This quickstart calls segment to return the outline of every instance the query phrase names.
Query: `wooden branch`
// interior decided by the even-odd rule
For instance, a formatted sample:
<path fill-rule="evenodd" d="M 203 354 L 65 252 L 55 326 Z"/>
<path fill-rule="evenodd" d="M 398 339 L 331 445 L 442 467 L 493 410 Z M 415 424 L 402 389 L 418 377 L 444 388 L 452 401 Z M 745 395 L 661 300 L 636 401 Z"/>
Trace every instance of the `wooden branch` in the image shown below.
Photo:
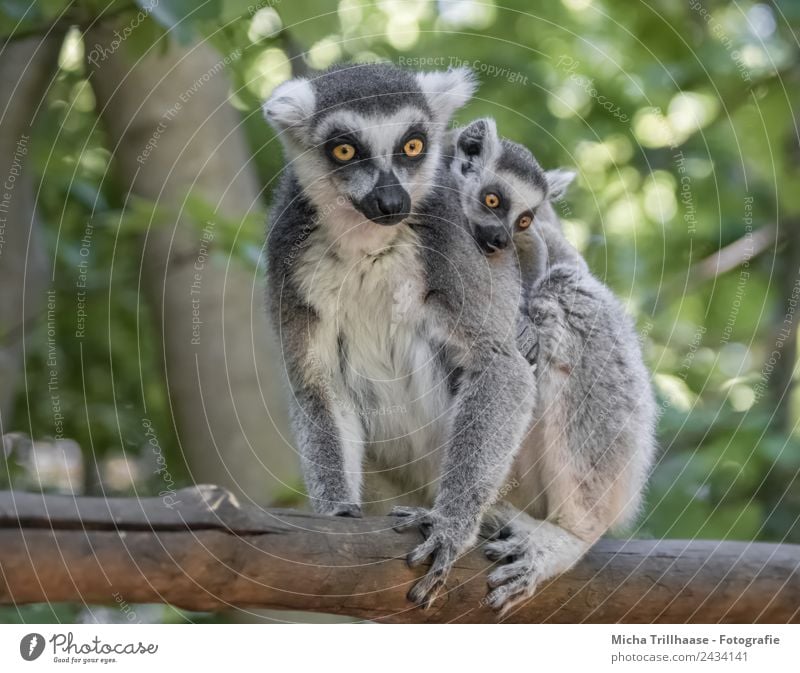
<path fill-rule="evenodd" d="M 677 298 L 689 295 L 705 284 L 741 266 L 780 244 L 785 235 L 775 225 L 765 225 L 719 249 L 715 252 L 695 263 L 681 273 L 665 281 L 663 285 L 650 292 L 646 305 L 652 305 L 657 301 L 668 305 Z M 655 305 L 651 310 L 655 313 Z"/>
<path fill-rule="evenodd" d="M 406 591 L 423 570 L 409 571 L 403 557 L 419 539 L 419 533 L 395 534 L 388 518 L 342 519 L 291 511 L 267 510 L 239 502 L 225 490 L 202 485 L 161 498 L 135 499 L 78 498 L 11 492 L 0 493 L 0 604 L 75 601 L 90 603 L 168 602 L 192 610 L 214 610 L 235 606 L 317 611 L 387 622 L 493 622 L 499 618 L 483 604 L 488 564 L 479 548 L 460 560 L 445 592 L 427 613 L 414 607 L 406 601 Z M 603 541 L 573 570 L 544 587 L 530 602 L 503 620 L 515 622 L 800 622 L 800 546 L 708 541 Z"/>
<path fill-rule="evenodd" d="M 738 267 L 776 245 L 778 240 L 778 228 L 772 225 L 766 225 L 750 233 L 723 247 L 691 267 L 690 272 L 690 280 L 697 284 L 716 278 Z"/>

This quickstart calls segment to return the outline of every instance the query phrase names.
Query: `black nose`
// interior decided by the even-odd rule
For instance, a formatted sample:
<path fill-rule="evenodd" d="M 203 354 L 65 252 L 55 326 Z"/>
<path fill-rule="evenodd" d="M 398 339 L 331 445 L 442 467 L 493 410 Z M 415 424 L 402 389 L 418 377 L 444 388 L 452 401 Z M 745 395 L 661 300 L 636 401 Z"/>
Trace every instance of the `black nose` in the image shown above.
<path fill-rule="evenodd" d="M 410 210 L 410 198 L 407 192 L 398 182 L 393 172 L 389 171 L 380 174 L 379 178 L 369 197 L 364 201 L 362 210 L 369 218 L 377 223 L 387 225 L 396 224 L 407 216 Z"/>
<path fill-rule="evenodd" d="M 395 189 L 384 188 L 376 194 L 377 205 L 381 215 L 390 217 L 398 215 L 406 211 L 405 202 L 405 192 L 401 189 Z"/>
<path fill-rule="evenodd" d="M 487 226 L 483 225 L 477 225 L 475 237 L 481 249 L 488 253 L 492 253 L 506 248 L 510 241 L 510 237 L 508 233 L 504 228 L 494 225 Z"/>

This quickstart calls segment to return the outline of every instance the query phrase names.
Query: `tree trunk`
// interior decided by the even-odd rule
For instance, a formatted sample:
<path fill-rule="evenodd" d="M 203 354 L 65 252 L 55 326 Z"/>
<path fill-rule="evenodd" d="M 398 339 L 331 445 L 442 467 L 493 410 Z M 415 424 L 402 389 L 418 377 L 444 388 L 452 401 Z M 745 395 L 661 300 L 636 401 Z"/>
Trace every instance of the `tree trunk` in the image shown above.
<path fill-rule="evenodd" d="M 35 347 L 45 356 L 45 344 L 32 344 L 28 335 L 30 323 L 38 319 L 45 304 L 48 266 L 35 207 L 35 182 L 30 164 L 34 118 L 48 88 L 55 70 L 61 41 L 59 37 L 34 37 L 7 43 L 0 53 L 0 405 L 0 434 L 8 432 L 13 402 L 23 368 L 23 351 Z"/>
<path fill-rule="evenodd" d="M 219 220 L 238 221 L 251 211 L 261 213 L 260 194 L 235 110 L 227 102 L 229 85 L 222 56 L 204 44 L 187 47 L 155 45 L 141 60 L 135 60 L 125 44 L 113 50 L 114 25 L 104 24 L 89 31 L 85 40 L 106 58 L 89 65 L 99 112 L 107 128 L 117 168 L 130 195 L 154 201 L 158 210 L 141 246 L 141 283 L 159 324 L 165 377 L 177 436 L 194 481 L 217 481 L 235 492 L 265 503 L 280 489 L 296 483 L 297 467 L 290 445 L 281 382 L 280 351 L 267 325 L 262 305 L 263 275 L 246 269 L 219 246 Z M 216 212 L 213 220 L 199 224 L 185 212 L 189 194 L 203 199 Z"/>
<path fill-rule="evenodd" d="M 800 262 L 800 219 L 791 219 L 784 222 L 786 246 L 780 257 L 778 266 L 777 283 L 780 290 L 773 345 L 780 354 L 780 361 L 773 371 L 773 380 L 770 389 L 771 402 L 774 409 L 774 427 L 787 435 L 791 435 L 795 429 L 793 397 L 798 356 L 797 343 L 800 318 Z"/>

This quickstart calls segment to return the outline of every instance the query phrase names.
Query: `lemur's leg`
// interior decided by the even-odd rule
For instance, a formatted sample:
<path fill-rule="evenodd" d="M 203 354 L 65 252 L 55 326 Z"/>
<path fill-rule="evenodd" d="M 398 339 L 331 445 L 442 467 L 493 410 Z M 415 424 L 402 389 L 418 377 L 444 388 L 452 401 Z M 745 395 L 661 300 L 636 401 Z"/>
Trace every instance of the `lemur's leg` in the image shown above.
<path fill-rule="evenodd" d="M 307 385 L 294 388 L 294 404 L 291 410 L 292 425 L 299 447 L 303 473 L 310 501 L 315 512 L 340 516 L 360 517 L 363 444 L 363 432 L 361 422 L 354 410 L 350 410 L 322 390 Z"/>
<path fill-rule="evenodd" d="M 426 540 L 409 553 L 408 563 L 415 567 L 432 556 L 429 572 L 412 587 L 408 597 L 422 606 L 429 606 L 444 584 L 456 558 L 475 542 L 482 516 L 496 496 L 510 467 L 516 450 L 529 423 L 535 398 L 535 382 L 530 368 L 517 351 L 498 346 L 488 366 L 477 367 L 475 362 L 467 371 L 457 403 L 452 435 L 449 440 L 441 472 L 440 489 L 432 509 L 397 507 L 391 513 L 409 520 L 398 524 L 398 530 L 419 524 Z"/>
<path fill-rule="evenodd" d="M 644 481 L 642 465 L 650 454 L 645 440 L 635 434 L 645 427 L 634 413 L 629 423 L 625 418 L 616 425 L 605 419 L 593 404 L 585 410 L 570 402 L 575 396 L 565 394 L 556 382 L 539 379 L 543 408 L 534 428 L 523 443 L 515 472 L 520 469 L 535 470 L 537 483 L 542 492 L 527 492 L 523 485 L 509 495 L 515 504 L 526 509 L 543 500 L 542 519 L 535 518 L 505 502 L 496 504 L 485 518 L 482 531 L 490 538 L 484 549 L 490 560 L 505 562 L 490 572 L 488 579 L 490 590 L 486 600 L 490 606 L 504 611 L 531 597 L 540 584 L 566 571 L 576 563 L 596 540 L 612 527 L 630 521 L 637 510 Z M 521 484 L 531 484 L 522 476 L 518 476 Z M 573 377 L 582 373 L 571 372 Z"/>

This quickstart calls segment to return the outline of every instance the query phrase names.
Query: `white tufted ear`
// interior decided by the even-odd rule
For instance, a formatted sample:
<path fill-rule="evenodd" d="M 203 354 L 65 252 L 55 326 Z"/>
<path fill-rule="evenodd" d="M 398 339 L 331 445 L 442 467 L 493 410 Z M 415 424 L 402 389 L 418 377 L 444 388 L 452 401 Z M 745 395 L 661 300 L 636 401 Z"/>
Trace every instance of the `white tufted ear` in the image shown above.
<path fill-rule="evenodd" d="M 300 131 L 306 128 L 315 110 L 315 94 L 309 81 L 304 78 L 296 78 L 283 83 L 276 88 L 262 108 L 266 119 L 278 132 L 289 130 Z"/>
<path fill-rule="evenodd" d="M 436 71 L 416 74 L 416 79 L 434 115 L 440 123 L 446 123 L 455 111 L 467 103 L 477 88 L 477 82 L 475 76 L 469 68 L 457 68 L 444 71 Z"/>
<path fill-rule="evenodd" d="M 575 171 L 560 168 L 547 171 L 546 175 L 548 186 L 548 199 L 551 201 L 557 201 L 564 197 L 567 189 L 577 175 Z"/>

